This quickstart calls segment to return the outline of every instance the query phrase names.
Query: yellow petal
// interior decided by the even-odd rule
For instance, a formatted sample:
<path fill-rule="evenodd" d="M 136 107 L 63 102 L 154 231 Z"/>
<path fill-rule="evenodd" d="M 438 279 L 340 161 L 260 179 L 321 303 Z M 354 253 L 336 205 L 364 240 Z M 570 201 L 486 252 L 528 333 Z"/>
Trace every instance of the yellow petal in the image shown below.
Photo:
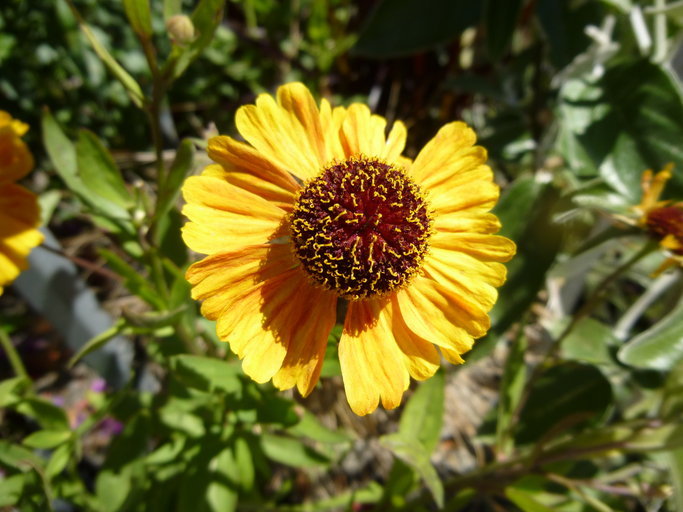
<path fill-rule="evenodd" d="M 452 251 L 466 253 L 482 261 L 505 262 L 510 260 L 516 252 L 516 244 L 511 240 L 502 236 L 476 233 L 458 233 L 436 232 L 430 239 L 430 246 L 437 248 L 446 249 Z"/>
<path fill-rule="evenodd" d="M 434 246 L 429 250 L 429 265 L 436 269 L 442 274 L 446 274 L 452 271 L 456 271 L 468 276 L 475 280 L 480 280 L 492 286 L 499 287 L 505 282 L 507 270 L 503 264 L 497 262 L 483 261 L 465 252 L 461 252 L 457 250 L 445 249 Z"/>
<path fill-rule="evenodd" d="M 389 409 L 395 408 L 400 404 L 403 392 L 409 387 L 409 374 L 405 366 L 404 357 L 394 338 L 391 317 L 391 302 L 383 299 L 350 301 L 342 335 L 339 345 L 339 356 L 347 399 L 354 413 L 362 416 L 375 411 L 380 400 L 384 408 Z"/>
<path fill-rule="evenodd" d="M 479 213 L 488 212 L 496 203 L 499 197 L 499 187 L 490 180 L 492 176 L 490 169 L 486 166 L 482 166 L 466 176 L 477 176 L 477 178 L 458 183 L 456 179 L 446 186 L 427 188 L 429 205 L 435 212 L 436 216 L 469 210 L 473 213 Z M 486 176 L 490 176 L 488 180 L 484 179 Z"/>
<path fill-rule="evenodd" d="M 417 335 L 442 348 L 449 349 L 463 354 L 472 348 L 474 338 L 482 336 L 488 328 L 488 324 L 480 319 L 473 318 L 457 301 L 458 297 L 449 290 L 430 279 L 423 276 L 418 276 L 412 281 L 411 285 L 397 292 L 396 297 L 402 315 L 408 328 Z"/>
<path fill-rule="evenodd" d="M 418 380 L 424 380 L 434 375 L 440 365 L 440 356 L 432 343 L 417 335 L 408 328 L 400 310 L 397 297 L 393 295 L 392 300 L 392 323 L 393 333 L 397 343 L 403 355 L 405 364 L 411 376 Z"/>
<path fill-rule="evenodd" d="M 233 184 L 275 203 L 279 206 L 292 204 L 299 186 L 286 169 L 280 167 L 248 145 L 226 136 L 218 136 L 210 139 L 208 145 L 208 156 L 221 165 L 226 179 Z"/>
<path fill-rule="evenodd" d="M 407 131 L 405 126 L 402 122 L 398 121 L 394 123 L 394 124 L 387 138 L 385 146 L 380 156 L 389 163 L 401 163 L 400 160 L 401 154 L 404 150 L 407 136 Z"/>
<path fill-rule="evenodd" d="M 497 216 L 491 213 L 485 213 L 468 210 L 436 215 L 433 221 L 433 226 L 436 232 L 441 236 L 452 233 L 479 233 L 490 234 L 495 233 L 500 230 L 501 225 Z"/>
<path fill-rule="evenodd" d="M 318 111 L 305 113 L 305 121 L 317 124 L 313 136 L 306 131 L 311 128 L 303 125 L 298 113 L 289 111 L 279 104 L 269 94 L 260 94 L 256 100 L 256 104 L 243 106 L 237 111 L 235 119 L 238 130 L 247 141 L 265 157 L 281 168 L 285 169 L 302 180 L 313 178 L 327 162 L 326 156 L 320 154 L 319 149 L 326 146 L 316 139 L 322 131 Z M 278 96 L 288 97 L 288 105 L 291 109 L 293 98 L 298 98 L 297 107 L 304 109 L 310 108 L 311 104 L 303 95 L 311 95 L 301 84 L 289 84 L 282 87 L 284 92 L 278 91 Z"/>
<path fill-rule="evenodd" d="M 294 285 L 300 290 L 306 290 L 306 293 L 298 293 L 295 299 L 298 303 L 296 315 L 288 319 L 292 329 L 288 350 L 281 368 L 273 379 L 273 384 L 280 389 L 288 389 L 296 385 L 302 396 L 307 396 L 314 388 L 319 378 L 323 363 L 329 334 L 335 324 L 337 295 L 321 288 L 310 286 L 303 273 L 299 273 L 299 282 Z"/>
<path fill-rule="evenodd" d="M 12 184 L 0 185 L 0 213 L 8 216 L 23 224 L 27 227 L 37 227 L 40 223 L 40 209 L 36 195 L 20 185 Z M 5 222 L 0 221 L 0 229 Z"/>
<path fill-rule="evenodd" d="M 446 182 L 467 171 L 484 163 L 487 158 L 485 150 L 479 147 L 473 147 L 476 137 L 474 131 L 462 122 L 453 122 L 444 126 L 437 132 L 436 136 L 427 143 L 420 152 L 414 162 L 411 171 L 417 183 L 426 187 L 431 187 L 441 183 Z"/>
<path fill-rule="evenodd" d="M 242 246 L 263 243 L 286 234 L 286 227 L 283 222 L 286 212 L 264 199 L 212 175 L 212 171 L 210 167 L 206 175 L 189 177 L 185 182 L 182 189 L 186 204 L 181 212 L 191 220 L 183 228 L 182 232 L 185 243 L 193 250 L 200 253 L 209 254 L 234 250 Z"/>
<path fill-rule="evenodd" d="M 346 155 L 340 139 L 341 127 L 346 116 L 346 109 L 343 107 L 336 107 L 332 109 L 329 102 L 325 99 L 321 99 L 320 112 L 321 125 L 323 129 L 327 153 L 331 160 L 343 161 L 346 157 Z"/>

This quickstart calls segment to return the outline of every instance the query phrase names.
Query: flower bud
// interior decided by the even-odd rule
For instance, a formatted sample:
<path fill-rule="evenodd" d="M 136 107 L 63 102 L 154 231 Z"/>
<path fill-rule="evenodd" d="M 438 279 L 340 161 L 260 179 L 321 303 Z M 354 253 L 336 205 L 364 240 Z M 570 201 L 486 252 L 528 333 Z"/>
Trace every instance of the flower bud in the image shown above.
<path fill-rule="evenodd" d="M 185 15 L 174 15 L 167 20 L 166 27 L 169 37 L 174 44 L 182 46 L 189 44 L 195 39 L 195 28 L 190 18 Z"/>

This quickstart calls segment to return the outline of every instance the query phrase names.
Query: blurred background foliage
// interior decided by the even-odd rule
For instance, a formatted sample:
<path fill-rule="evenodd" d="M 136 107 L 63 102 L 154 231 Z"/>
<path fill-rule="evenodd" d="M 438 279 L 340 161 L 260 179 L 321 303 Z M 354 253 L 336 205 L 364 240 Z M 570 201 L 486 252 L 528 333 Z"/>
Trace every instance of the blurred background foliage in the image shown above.
<path fill-rule="evenodd" d="M 683 198 L 683 105 L 680 88 L 682 3 L 677 1 L 591 0 L 229 0 L 180 1 L 6 0 L 0 6 L 0 107 L 32 125 L 27 138 L 39 165 L 25 184 L 40 194 L 45 224 L 55 237 L 32 257 L 32 269 L 0 298 L 0 372 L 0 511 L 259 510 L 640 511 L 683 511 L 683 330 L 680 268 L 652 277 L 665 256 L 635 223 L 642 171 L 675 164 L 667 198 Z M 339 328 L 331 334 L 322 383 L 307 400 L 249 381 L 192 302 L 182 273 L 191 259 L 179 238 L 178 190 L 184 178 L 206 164 L 205 138 L 215 132 L 234 134 L 235 108 L 291 79 L 304 81 L 316 94 L 342 104 L 362 100 L 390 121 L 402 119 L 409 128 L 407 155 L 412 156 L 446 122 L 462 118 L 476 129 L 504 192 L 496 212 L 519 249 L 492 315 L 492 329 L 458 369 L 450 366 L 415 389 L 401 410 L 357 418 L 348 410 L 340 385 L 336 348 Z M 194 35 L 167 28 L 169 20 L 179 12 L 192 17 Z"/>

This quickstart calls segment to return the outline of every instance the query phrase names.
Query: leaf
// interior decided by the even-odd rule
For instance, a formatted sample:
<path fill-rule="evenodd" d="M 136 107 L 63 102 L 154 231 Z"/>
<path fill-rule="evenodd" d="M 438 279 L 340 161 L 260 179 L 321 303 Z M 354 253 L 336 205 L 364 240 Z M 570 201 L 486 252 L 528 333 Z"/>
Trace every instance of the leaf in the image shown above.
<path fill-rule="evenodd" d="M 71 0 L 67 0 L 68 5 L 77 21 L 81 30 L 89 42 L 96 53 L 117 79 L 119 80 L 126 90 L 134 103 L 138 108 L 142 108 L 144 103 L 144 96 L 139 85 L 129 73 L 120 65 L 103 45 L 99 41 L 88 25 L 86 24 L 73 4 Z"/>
<path fill-rule="evenodd" d="M 148 0 L 123 0 L 124 10 L 134 31 L 142 38 L 148 39 L 152 34 L 152 28 L 150 8 Z"/>
<path fill-rule="evenodd" d="M 182 0 L 164 0 L 163 5 L 163 10 L 164 20 L 167 20 L 174 15 L 181 14 Z"/>
<path fill-rule="evenodd" d="M 444 395 L 445 379 L 443 371 L 439 370 L 433 377 L 421 383 L 406 405 L 401 416 L 397 435 L 407 440 L 416 440 L 420 442 L 428 455 L 434 451 L 439 440 L 443 423 L 444 407 Z"/>
<path fill-rule="evenodd" d="M 126 218 L 130 216 L 127 210 L 133 206 L 132 197 L 126 187 L 119 170 L 110 154 L 96 135 L 86 130 L 81 130 L 75 147 L 78 172 L 83 184 L 94 197 L 94 201 L 99 205 L 101 210 L 116 218 Z"/>
<path fill-rule="evenodd" d="M 241 436 L 234 439 L 233 450 L 238 480 L 242 489 L 248 492 L 252 490 L 254 486 L 256 469 L 248 440 Z"/>
<path fill-rule="evenodd" d="M 33 433 L 23 439 L 22 443 L 28 447 L 42 449 L 52 449 L 59 445 L 69 440 L 72 436 L 72 432 L 69 430 L 42 430 Z"/>
<path fill-rule="evenodd" d="M 173 431 L 181 432 L 189 437 L 198 438 L 203 436 L 206 431 L 202 419 L 197 416 L 173 407 L 172 400 L 169 404 L 159 410 L 159 420 L 167 427 Z"/>
<path fill-rule="evenodd" d="M 239 469 L 233 456 L 232 450 L 228 447 L 219 453 L 210 463 L 210 467 L 213 471 L 212 478 L 208 485 L 205 496 L 211 510 L 218 512 L 230 512 L 236 509 L 238 499 L 238 495 L 232 483 L 239 480 Z"/>
<path fill-rule="evenodd" d="M 618 341 L 614 335 L 613 328 L 604 324 L 597 320 L 588 317 L 580 320 L 562 343 L 561 349 L 563 356 L 567 359 L 594 364 L 613 364 L 613 359 L 610 353 L 610 346 L 616 345 Z"/>
<path fill-rule="evenodd" d="M 578 425 L 595 424 L 601 421 L 612 402 L 612 391 L 610 383 L 598 369 L 592 366 L 575 363 L 562 363 L 544 371 L 534 383 L 529 396 L 520 413 L 519 424 L 515 437 L 517 443 L 521 444 L 538 442 L 542 437 L 559 428 L 555 433 L 558 434 Z"/>
<path fill-rule="evenodd" d="M 340 443 L 347 443 L 351 441 L 351 437 L 343 431 L 337 430 L 332 430 L 323 425 L 316 416 L 308 411 L 304 411 L 303 415 L 298 423 L 289 428 L 287 431 L 295 436 L 308 438 L 321 443 L 335 444 Z"/>
<path fill-rule="evenodd" d="M 431 49 L 441 44 L 448 43 L 457 37 L 467 28 L 475 24 L 480 17 L 483 2 L 474 2 L 463 0 L 431 0 L 426 2 L 422 0 L 384 0 L 375 8 L 361 32 L 358 40 L 352 50 L 353 54 L 377 58 L 398 57 Z"/>
<path fill-rule="evenodd" d="M 55 430 L 67 430 L 70 428 L 68 419 L 65 410 L 41 398 L 25 398 L 15 406 L 15 410 L 20 413 L 35 419 L 44 429 Z"/>
<path fill-rule="evenodd" d="M 0 507 L 8 507 L 8 510 L 19 510 L 12 507 L 12 506 L 17 504 L 22 495 L 25 481 L 25 476 L 21 474 L 17 474 L 9 476 L 3 476 L 0 480 Z"/>
<path fill-rule="evenodd" d="M 527 338 L 520 332 L 511 347 L 505 366 L 500 389 L 496 427 L 496 446 L 501 454 L 509 454 L 513 447 L 511 432 L 513 424 L 513 416 L 519 405 L 526 383 L 526 373 L 525 355 L 528 345 Z"/>
<path fill-rule="evenodd" d="M 41 458 L 36 455 L 31 451 L 18 444 L 3 440 L 0 439 L 0 461 L 3 465 L 11 467 L 24 472 L 28 471 L 35 467 L 41 467 L 43 462 Z"/>
<path fill-rule="evenodd" d="M 510 44 L 523 3 L 523 0 L 487 0 L 484 9 L 484 21 L 486 29 L 486 39 L 489 55 L 493 61 L 500 59 Z"/>
<path fill-rule="evenodd" d="M 68 464 L 72 457 L 73 453 L 73 443 L 65 443 L 57 447 L 52 454 L 46 466 L 45 471 L 46 475 L 51 479 L 60 474 Z"/>
<path fill-rule="evenodd" d="M 670 471 L 670 476 L 674 489 L 674 493 L 675 507 L 671 510 L 683 510 L 683 448 L 679 448 L 668 453 L 665 455 Z"/>
<path fill-rule="evenodd" d="M 87 196 L 86 188 L 83 184 L 78 174 L 78 170 L 75 147 L 63 132 L 61 128 L 48 110 L 44 110 L 42 120 L 43 143 L 52 162 L 58 174 L 64 181 L 70 190 L 81 196 Z"/>
<path fill-rule="evenodd" d="M 268 458 L 276 462 L 292 467 L 310 467 L 326 465 L 330 462 L 328 458 L 306 445 L 298 439 L 265 433 L 260 436 L 260 441 L 263 451 Z"/>
<path fill-rule="evenodd" d="M 533 493 L 513 486 L 505 487 L 505 496 L 524 512 L 553 512 L 553 509 L 550 508 L 536 500 Z"/>
<path fill-rule="evenodd" d="M 228 393 L 241 393 L 242 385 L 240 378 L 241 371 L 239 366 L 220 360 L 206 357 L 191 355 L 178 355 L 171 358 L 171 367 L 176 377 L 187 385 L 203 391 L 211 392 L 219 390 Z"/>
<path fill-rule="evenodd" d="M 571 132 L 565 135 L 575 147 L 574 154 L 580 156 L 567 158 L 577 169 L 589 162 L 601 175 L 610 186 L 628 198 L 632 204 L 638 204 L 641 194 L 640 182 L 642 173 L 647 169 L 659 170 L 672 161 L 678 169 L 683 169 L 683 149 L 679 141 L 683 138 L 683 105 L 679 88 L 669 72 L 647 60 L 623 60 L 609 68 L 599 81 L 570 80 L 564 84 L 560 93 L 560 116 Z M 668 194 L 678 197 L 683 196 L 683 172 L 677 172 L 667 187 Z"/>
<path fill-rule="evenodd" d="M 164 309 L 164 302 L 145 276 L 138 270 L 132 267 L 124 260 L 112 251 L 102 248 L 98 248 L 98 254 L 103 257 L 110 268 L 119 275 L 124 278 L 124 285 L 131 294 L 138 296 L 157 309 Z"/>
<path fill-rule="evenodd" d="M 420 476 L 430 491 L 438 507 L 442 509 L 444 502 L 444 492 L 443 485 L 436 471 L 429 458 L 429 454 L 424 448 L 421 443 L 414 439 L 407 439 L 403 436 L 398 434 L 389 434 L 381 437 L 380 442 L 391 451 L 397 457 L 417 472 Z"/>
<path fill-rule="evenodd" d="M 98 473 L 95 485 L 95 490 L 102 512 L 114 512 L 119 511 L 124 504 L 129 494 L 131 487 L 131 481 L 130 476 L 127 472 L 119 473 L 109 470 L 103 470 Z"/>
<path fill-rule="evenodd" d="M 30 380 L 25 377 L 16 377 L 0 381 L 0 408 L 9 407 L 22 397 L 19 395 L 27 388 L 30 386 Z"/>
<path fill-rule="evenodd" d="M 658 370 L 668 370 L 674 367 L 683 357 L 683 297 L 671 312 L 647 330 L 634 337 L 621 347 L 617 355 L 618 359 L 623 363 L 633 367 Z"/>

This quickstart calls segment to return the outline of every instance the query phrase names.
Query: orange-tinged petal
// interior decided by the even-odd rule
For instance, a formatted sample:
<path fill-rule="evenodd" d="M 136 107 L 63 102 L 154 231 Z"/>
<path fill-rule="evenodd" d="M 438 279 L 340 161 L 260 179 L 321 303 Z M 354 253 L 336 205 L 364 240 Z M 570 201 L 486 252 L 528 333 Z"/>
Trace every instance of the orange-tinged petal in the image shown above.
<path fill-rule="evenodd" d="M 182 189 L 186 204 L 181 212 L 191 220 L 183 228 L 182 232 L 185 243 L 193 250 L 200 253 L 211 254 L 233 250 L 246 245 L 264 243 L 286 234 L 286 228 L 283 223 L 286 212 L 266 200 L 239 187 L 233 185 L 222 179 L 212 176 L 210 167 L 206 175 L 190 177 L 186 180 Z"/>
<path fill-rule="evenodd" d="M 16 133 L 10 125 L 0 127 L 0 185 L 10 183 L 18 180 L 25 176 L 34 166 L 33 156 L 25 144 Z"/>
<path fill-rule="evenodd" d="M 294 197 L 299 186 L 286 169 L 279 166 L 248 145 L 226 136 L 218 136 L 210 139 L 208 145 L 208 156 L 223 166 L 225 178 L 230 182 L 279 205 L 291 205 L 294 201 Z"/>
<path fill-rule="evenodd" d="M 6 215 L 20 222 L 27 227 L 37 227 L 40 222 L 40 209 L 36 195 L 20 185 L 12 184 L 0 185 L 0 215 Z M 5 223 L 7 222 L 0 220 L 0 231 Z"/>
<path fill-rule="evenodd" d="M 400 404 L 403 392 L 409 387 L 409 374 L 405 365 L 404 356 L 394 339 L 391 315 L 391 302 L 384 299 L 350 301 L 339 347 L 339 356 L 347 399 L 355 414 L 364 415 L 373 412 L 381 401 L 384 408 L 389 409 L 395 408 Z"/>
<path fill-rule="evenodd" d="M 653 176 L 652 170 L 646 170 L 643 174 L 641 180 L 641 186 L 643 193 L 641 203 L 635 208 L 643 214 L 644 214 L 659 204 L 659 200 L 668 181 L 672 176 L 673 165 L 671 162 L 663 169 Z"/>
<path fill-rule="evenodd" d="M 296 121 L 292 121 L 293 126 L 298 124 L 303 128 L 303 134 L 307 141 L 307 145 L 318 158 L 318 164 L 321 166 L 325 164 L 332 158 L 325 143 L 325 136 L 321 122 L 321 116 L 315 101 L 309 90 L 301 83 L 296 82 L 279 87 L 277 91 L 277 102 L 284 110 L 293 115 Z"/>
<path fill-rule="evenodd" d="M 281 368 L 273 379 L 273 384 L 280 389 L 289 389 L 295 385 L 303 397 L 307 396 L 314 388 L 319 378 L 323 363 L 329 334 L 335 324 L 337 296 L 333 293 L 318 287 L 310 287 L 304 274 L 300 272 L 294 285 L 295 289 L 306 290 L 306 293 L 297 293 L 296 300 L 298 304 L 296 314 L 288 320 L 292 327 L 292 333 L 287 353 Z"/>

